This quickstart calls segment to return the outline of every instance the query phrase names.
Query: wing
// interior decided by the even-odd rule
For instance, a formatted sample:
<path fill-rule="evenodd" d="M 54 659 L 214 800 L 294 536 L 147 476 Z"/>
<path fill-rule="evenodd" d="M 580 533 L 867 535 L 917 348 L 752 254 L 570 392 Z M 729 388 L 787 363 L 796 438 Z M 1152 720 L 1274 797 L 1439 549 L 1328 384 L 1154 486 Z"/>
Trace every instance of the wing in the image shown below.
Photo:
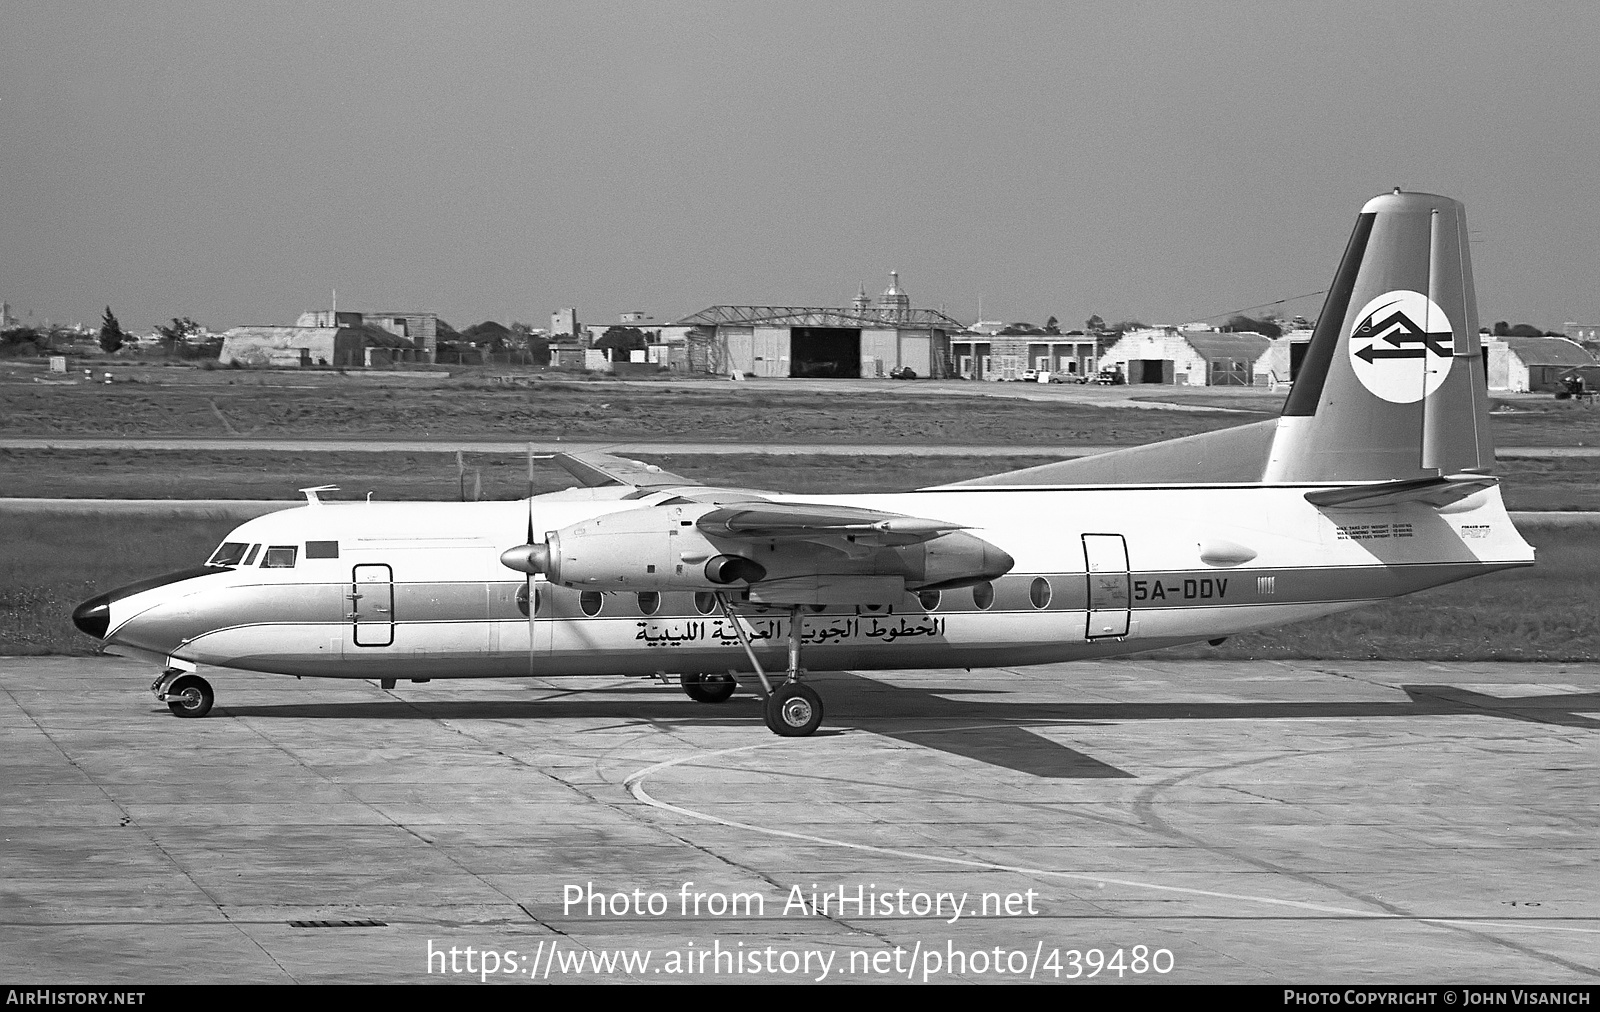
<path fill-rule="evenodd" d="M 728 569 L 729 576 L 751 580 L 750 600 L 771 603 L 892 603 L 906 591 L 945 589 L 994 579 L 1013 568 L 1013 558 L 987 541 L 966 532 L 967 525 L 908 515 L 835 505 L 759 501 L 723 504 L 699 517 L 694 526 L 714 543 L 734 551 L 737 557 L 758 559 L 764 572 L 752 580 L 748 570 Z M 730 541 L 746 546 L 732 550 Z"/>
<path fill-rule="evenodd" d="M 531 498 L 529 543 L 503 552 L 501 563 L 520 572 L 546 574 L 553 583 L 599 591 L 708 590 L 736 587 L 756 604 L 895 604 L 906 593 L 966 586 L 1003 575 L 1015 565 L 1010 554 L 967 531 L 968 525 L 883 511 L 816 503 L 776 502 L 757 490 L 710 487 L 646 464 L 602 453 L 556 454 L 557 463 L 592 488 L 617 491 L 622 499 L 639 499 L 642 507 L 593 517 L 547 534 L 544 544 L 533 543 Z"/>
<path fill-rule="evenodd" d="M 783 541 L 796 540 L 830 544 L 840 547 L 851 545 L 877 547 L 908 545 L 933 539 L 949 532 L 966 529 L 966 525 L 860 508 L 798 503 L 775 503 L 762 501 L 723 506 L 700 517 L 696 526 L 709 536 L 754 541 Z"/>
<path fill-rule="evenodd" d="M 595 487 L 611 485 L 622 485 L 645 489 L 661 487 L 695 486 L 703 483 L 664 470 L 660 467 L 602 452 L 555 453 L 555 462 L 586 486 Z"/>

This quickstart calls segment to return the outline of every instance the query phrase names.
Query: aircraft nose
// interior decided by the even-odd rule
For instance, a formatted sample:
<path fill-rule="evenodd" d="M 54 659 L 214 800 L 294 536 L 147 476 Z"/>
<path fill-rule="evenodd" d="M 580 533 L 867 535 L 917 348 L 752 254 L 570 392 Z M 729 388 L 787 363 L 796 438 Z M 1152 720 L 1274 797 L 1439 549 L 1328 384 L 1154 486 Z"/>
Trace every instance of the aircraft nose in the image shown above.
<path fill-rule="evenodd" d="M 120 612 L 127 612 L 126 601 L 152 591 L 195 579 L 230 572 L 223 568 L 204 566 L 138 581 L 95 596 L 77 606 L 72 613 L 73 623 L 81 632 L 105 641 L 112 621 L 112 605 L 117 605 Z M 117 639 L 121 640 L 131 614 L 136 617 L 147 613 L 158 601 L 147 599 L 137 603 L 130 613 L 117 615 L 118 628 Z"/>
<path fill-rule="evenodd" d="M 72 613 L 73 623 L 79 630 L 97 639 L 104 639 L 109 626 L 110 612 L 110 595 L 101 595 L 81 603 Z"/>

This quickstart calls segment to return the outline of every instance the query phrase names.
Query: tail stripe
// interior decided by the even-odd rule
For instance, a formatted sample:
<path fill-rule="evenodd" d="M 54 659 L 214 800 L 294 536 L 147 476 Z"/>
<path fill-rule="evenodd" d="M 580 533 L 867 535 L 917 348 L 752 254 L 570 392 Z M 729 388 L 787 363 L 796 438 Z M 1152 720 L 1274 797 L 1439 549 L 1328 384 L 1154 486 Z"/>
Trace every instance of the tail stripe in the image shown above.
<path fill-rule="evenodd" d="M 1306 356 L 1282 411 L 1283 416 L 1312 416 L 1321 398 L 1325 381 L 1339 344 L 1340 334 L 1377 214 L 1373 211 L 1360 214 L 1316 325 Z"/>

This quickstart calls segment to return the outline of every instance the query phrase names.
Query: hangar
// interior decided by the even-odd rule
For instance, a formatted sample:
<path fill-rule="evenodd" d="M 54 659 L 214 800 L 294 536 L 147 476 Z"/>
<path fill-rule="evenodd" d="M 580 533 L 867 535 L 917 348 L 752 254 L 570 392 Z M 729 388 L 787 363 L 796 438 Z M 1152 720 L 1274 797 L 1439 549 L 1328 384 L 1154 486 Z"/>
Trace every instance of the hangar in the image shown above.
<path fill-rule="evenodd" d="M 1513 392 L 1549 392 L 1558 389 L 1561 375 L 1575 367 L 1592 366 L 1595 360 L 1583 347 L 1570 339 L 1551 337 L 1489 337 L 1485 341 L 1489 389 Z"/>
<path fill-rule="evenodd" d="M 1273 342 L 1263 335 L 1252 333 L 1180 330 L 1174 327 L 1160 327 L 1128 332 L 1107 350 L 1101 360 L 1102 368 L 1120 368 L 1129 383 L 1171 384 L 1195 386 L 1252 386 L 1255 382 L 1254 368 Z"/>
<path fill-rule="evenodd" d="M 713 306 L 674 322 L 673 327 L 685 327 L 690 372 L 777 378 L 884 378 L 896 370 L 909 369 L 919 378 L 946 378 L 950 376 L 950 336 L 964 329 L 959 322 L 939 311 L 910 309 L 909 298 L 899 289 L 897 275 L 891 272 L 891 284 L 874 304 L 862 289 L 849 308 L 729 305 Z"/>

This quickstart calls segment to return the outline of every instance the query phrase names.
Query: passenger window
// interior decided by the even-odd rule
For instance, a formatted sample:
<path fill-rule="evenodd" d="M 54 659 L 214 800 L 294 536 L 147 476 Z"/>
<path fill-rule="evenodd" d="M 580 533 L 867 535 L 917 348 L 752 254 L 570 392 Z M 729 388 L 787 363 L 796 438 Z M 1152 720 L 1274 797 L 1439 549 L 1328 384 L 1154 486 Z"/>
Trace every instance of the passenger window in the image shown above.
<path fill-rule="evenodd" d="M 917 594 L 919 602 L 926 612 L 933 612 L 938 608 L 941 600 L 941 593 L 938 591 L 924 591 Z"/>
<path fill-rule="evenodd" d="M 253 566 L 261 546 L 258 544 L 252 544 L 241 565 L 245 567 Z"/>
<path fill-rule="evenodd" d="M 523 616 L 529 617 L 529 584 L 525 582 L 518 587 L 515 595 L 515 599 L 518 609 Z M 534 589 L 532 597 L 533 616 L 539 615 L 544 610 L 545 594 L 545 589 L 542 585 Z"/>
<path fill-rule="evenodd" d="M 270 546 L 266 550 L 262 564 L 262 568 L 295 568 L 298 552 L 298 546 Z"/>
<path fill-rule="evenodd" d="M 694 599 L 695 608 L 700 615 L 709 615 L 718 609 L 718 602 L 715 594 L 710 592 L 696 592 Z"/>
<path fill-rule="evenodd" d="M 306 559 L 339 559 L 338 541 L 307 541 L 306 546 Z"/>
<path fill-rule="evenodd" d="M 1049 604 L 1053 595 L 1052 589 L 1048 580 L 1041 576 L 1032 581 L 1030 588 L 1030 601 L 1035 609 L 1045 609 Z"/>
<path fill-rule="evenodd" d="M 638 606 L 641 613 L 647 616 L 655 615 L 660 606 L 660 594 L 656 592 L 639 592 L 638 597 Z"/>
<path fill-rule="evenodd" d="M 591 617 L 599 614 L 602 609 L 603 603 L 602 595 L 598 592 L 592 591 L 585 591 L 580 596 L 580 606 L 584 614 Z"/>
<path fill-rule="evenodd" d="M 973 586 L 972 591 L 974 604 L 980 609 L 987 610 L 993 605 L 995 597 L 993 585 L 987 581 Z"/>
<path fill-rule="evenodd" d="M 238 565 L 245 554 L 248 544 L 228 542 L 221 545 L 206 564 L 212 566 L 233 566 Z"/>

